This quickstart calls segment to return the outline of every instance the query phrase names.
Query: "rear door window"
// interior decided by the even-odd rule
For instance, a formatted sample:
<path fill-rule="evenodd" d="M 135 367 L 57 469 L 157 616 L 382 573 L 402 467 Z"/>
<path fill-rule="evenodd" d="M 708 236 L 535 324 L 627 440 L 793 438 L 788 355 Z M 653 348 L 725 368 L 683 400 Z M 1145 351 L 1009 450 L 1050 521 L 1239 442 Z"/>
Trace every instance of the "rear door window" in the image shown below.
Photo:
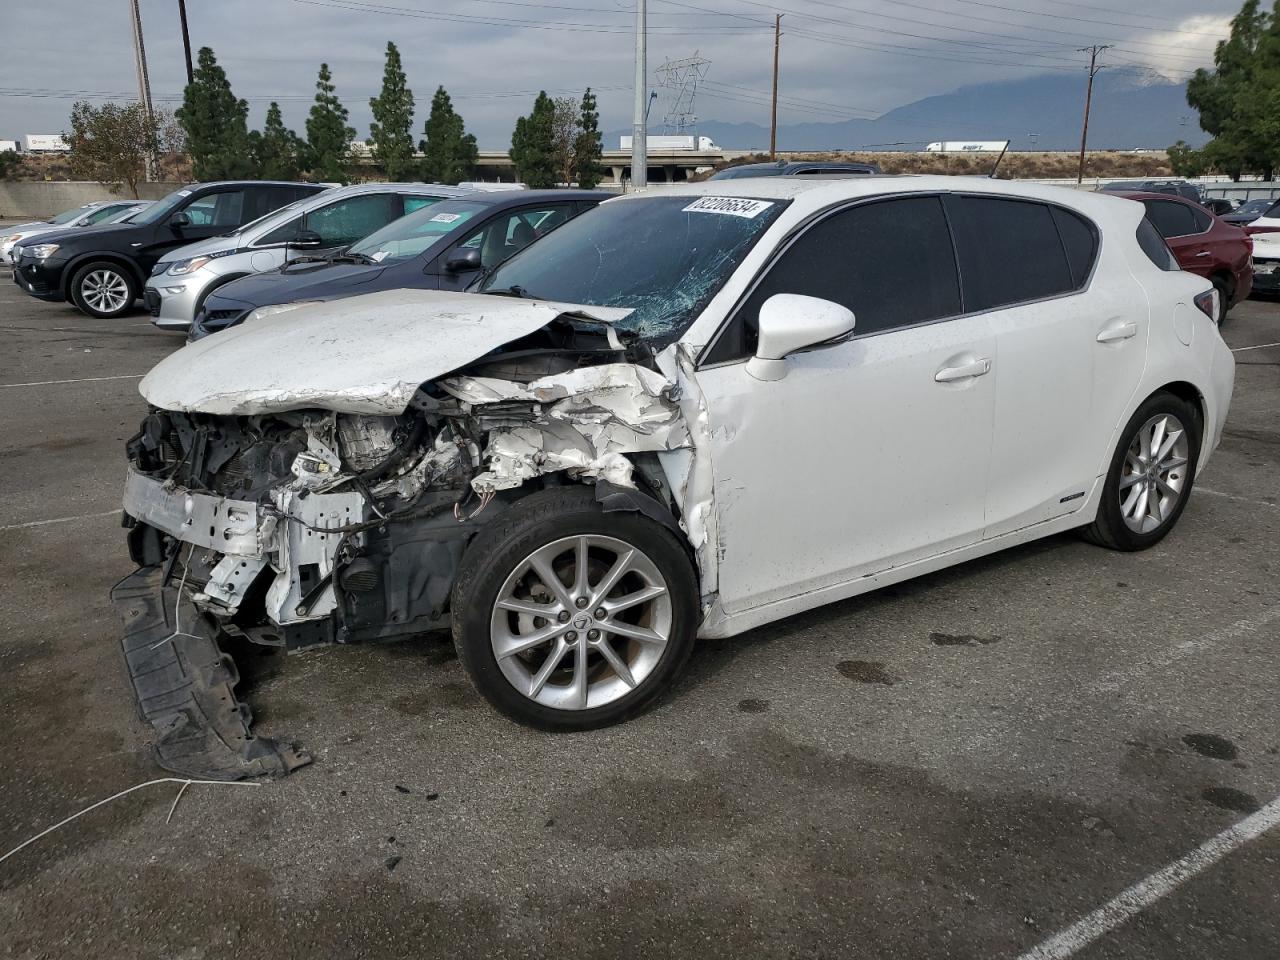
<path fill-rule="evenodd" d="M 344 199 L 312 211 L 306 215 L 305 229 L 320 235 L 323 247 L 347 246 L 367 236 L 400 216 L 401 204 L 399 196 L 391 193 L 361 195 Z"/>
<path fill-rule="evenodd" d="M 1147 213 L 1147 217 L 1165 239 L 1187 236 L 1202 231 L 1196 227 L 1193 208 L 1182 202 L 1150 199 L 1142 200 Z"/>
<path fill-rule="evenodd" d="M 1032 201 L 985 197 L 949 196 L 947 207 L 956 242 L 963 288 L 964 311 L 968 313 L 1048 298 L 1073 291 L 1077 286 L 1053 212 L 1048 205 Z"/>

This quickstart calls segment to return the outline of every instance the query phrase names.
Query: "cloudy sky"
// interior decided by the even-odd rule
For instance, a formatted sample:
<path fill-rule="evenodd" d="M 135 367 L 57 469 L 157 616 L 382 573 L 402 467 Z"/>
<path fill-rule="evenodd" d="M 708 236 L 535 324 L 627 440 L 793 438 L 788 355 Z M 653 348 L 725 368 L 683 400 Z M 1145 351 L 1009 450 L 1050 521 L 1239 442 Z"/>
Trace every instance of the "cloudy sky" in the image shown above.
<path fill-rule="evenodd" d="M 1182 79 L 1198 66 L 1211 65 L 1213 44 L 1225 34 L 1238 0 L 1101 0 L 1089 5 L 1042 0 L 649 0 L 649 69 L 698 53 L 710 62 L 695 106 L 703 119 L 767 123 L 774 13 L 783 13 L 780 124 L 871 117 L 902 104 L 967 84 L 1065 71 L 1084 75 L 1082 45 L 1110 43 L 1104 62 L 1137 78 Z M 506 149 L 516 115 L 527 111 L 538 90 L 577 96 L 587 84 L 598 90 L 604 131 L 630 124 L 635 0 L 201 0 L 187 0 L 193 48 L 211 45 L 238 95 L 250 101 L 251 124 L 259 125 L 270 100 L 279 100 L 289 124 L 301 132 L 320 61 L 328 62 L 360 138 L 368 134 L 368 99 L 379 90 L 385 42 L 395 40 L 420 107 L 415 127 L 420 130 L 433 89 L 443 83 L 483 149 Z M 0 138 L 62 131 L 74 99 L 127 99 L 137 95 L 128 0 L 41 0 L 38 16 L 5 16 L 0 68 Z M 185 78 L 176 0 L 142 0 L 142 17 L 153 97 L 176 107 Z M 651 132 L 660 132 L 666 91 L 651 113 Z"/>

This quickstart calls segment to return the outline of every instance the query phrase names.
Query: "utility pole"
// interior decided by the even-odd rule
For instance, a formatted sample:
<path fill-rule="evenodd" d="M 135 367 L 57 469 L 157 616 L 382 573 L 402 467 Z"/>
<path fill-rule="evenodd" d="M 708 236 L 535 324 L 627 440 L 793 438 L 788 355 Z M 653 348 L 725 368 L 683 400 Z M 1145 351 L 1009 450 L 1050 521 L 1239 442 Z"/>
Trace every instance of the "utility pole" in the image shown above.
<path fill-rule="evenodd" d="M 1077 185 L 1082 184 L 1084 173 L 1088 126 L 1090 114 L 1092 88 L 1094 79 L 1098 71 L 1103 68 L 1097 61 L 1099 54 L 1113 45 L 1094 45 L 1086 48 L 1080 48 L 1079 52 L 1086 52 L 1090 54 L 1090 62 L 1082 131 L 1082 135 L 1079 159 Z"/>
<path fill-rule="evenodd" d="M 186 0 L 178 0 L 178 4 L 185 58 L 185 62 L 188 86 L 194 82 L 191 48 L 186 9 Z"/>
<path fill-rule="evenodd" d="M 646 0 L 637 0 L 636 13 L 634 100 L 631 175 L 633 189 L 647 187 L 647 76 L 646 43 L 647 24 L 646 19 Z"/>
<path fill-rule="evenodd" d="M 139 99 L 144 109 L 145 117 L 150 125 L 153 117 L 153 111 L 145 53 L 139 5 L 139 0 L 131 0 L 134 46 L 139 92 Z M 153 182 L 155 173 L 154 166 L 155 158 L 152 151 L 148 149 L 145 161 L 145 179 Z"/>
<path fill-rule="evenodd" d="M 774 45 L 771 120 L 770 151 L 770 159 L 776 159 L 777 119 L 777 110 L 780 40 L 780 23 L 782 14 L 775 14 L 775 41 Z"/>

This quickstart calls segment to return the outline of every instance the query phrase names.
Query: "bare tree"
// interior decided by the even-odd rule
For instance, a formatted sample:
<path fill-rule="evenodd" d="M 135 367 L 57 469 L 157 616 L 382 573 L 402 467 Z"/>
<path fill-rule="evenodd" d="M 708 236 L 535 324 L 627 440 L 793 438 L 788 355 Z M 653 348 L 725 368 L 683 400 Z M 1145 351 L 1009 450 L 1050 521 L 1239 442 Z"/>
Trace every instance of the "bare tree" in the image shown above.
<path fill-rule="evenodd" d="M 573 183 L 576 143 L 580 130 L 579 104 L 569 97 L 555 98 L 552 128 L 552 153 L 557 179 L 563 183 L 568 184 Z"/>

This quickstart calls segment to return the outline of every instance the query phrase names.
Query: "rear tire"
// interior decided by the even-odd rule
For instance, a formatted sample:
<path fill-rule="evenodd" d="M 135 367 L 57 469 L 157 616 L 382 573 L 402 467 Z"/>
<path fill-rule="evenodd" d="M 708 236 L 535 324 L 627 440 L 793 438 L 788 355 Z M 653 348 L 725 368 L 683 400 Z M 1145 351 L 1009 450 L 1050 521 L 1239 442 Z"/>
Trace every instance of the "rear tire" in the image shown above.
<path fill-rule="evenodd" d="M 1203 431 L 1198 408 L 1163 390 L 1146 399 L 1126 424 L 1108 470 L 1096 519 L 1081 532 L 1091 542 L 1114 550 L 1135 551 L 1150 548 L 1166 536 L 1176 523 L 1189 499 L 1195 476 Z"/>
<path fill-rule="evenodd" d="M 635 512 L 612 512 L 606 515 L 588 486 L 556 487 L 527 496 L 482 530 L 470 544 L 459 568 L 451 598 L 454 641 L 463 667 L 477 690 L 497 709 L 519 723 L 546 730 L 587 730 L 618 723 L 646 710 L 671 686 L 691 654 L 698 622 L 699 596 L 695 572 L 684 547 L 671 530 Z"/>
<path fill-rule="evenodd" d="M 137 284 L 128 269 L 110 261 L 94 261 L 78 269 L 71 280 L 70 289 L 72 302 L 86 315 L 99 319 L 114 319 L 130 311 L 139 294 Z"/>

